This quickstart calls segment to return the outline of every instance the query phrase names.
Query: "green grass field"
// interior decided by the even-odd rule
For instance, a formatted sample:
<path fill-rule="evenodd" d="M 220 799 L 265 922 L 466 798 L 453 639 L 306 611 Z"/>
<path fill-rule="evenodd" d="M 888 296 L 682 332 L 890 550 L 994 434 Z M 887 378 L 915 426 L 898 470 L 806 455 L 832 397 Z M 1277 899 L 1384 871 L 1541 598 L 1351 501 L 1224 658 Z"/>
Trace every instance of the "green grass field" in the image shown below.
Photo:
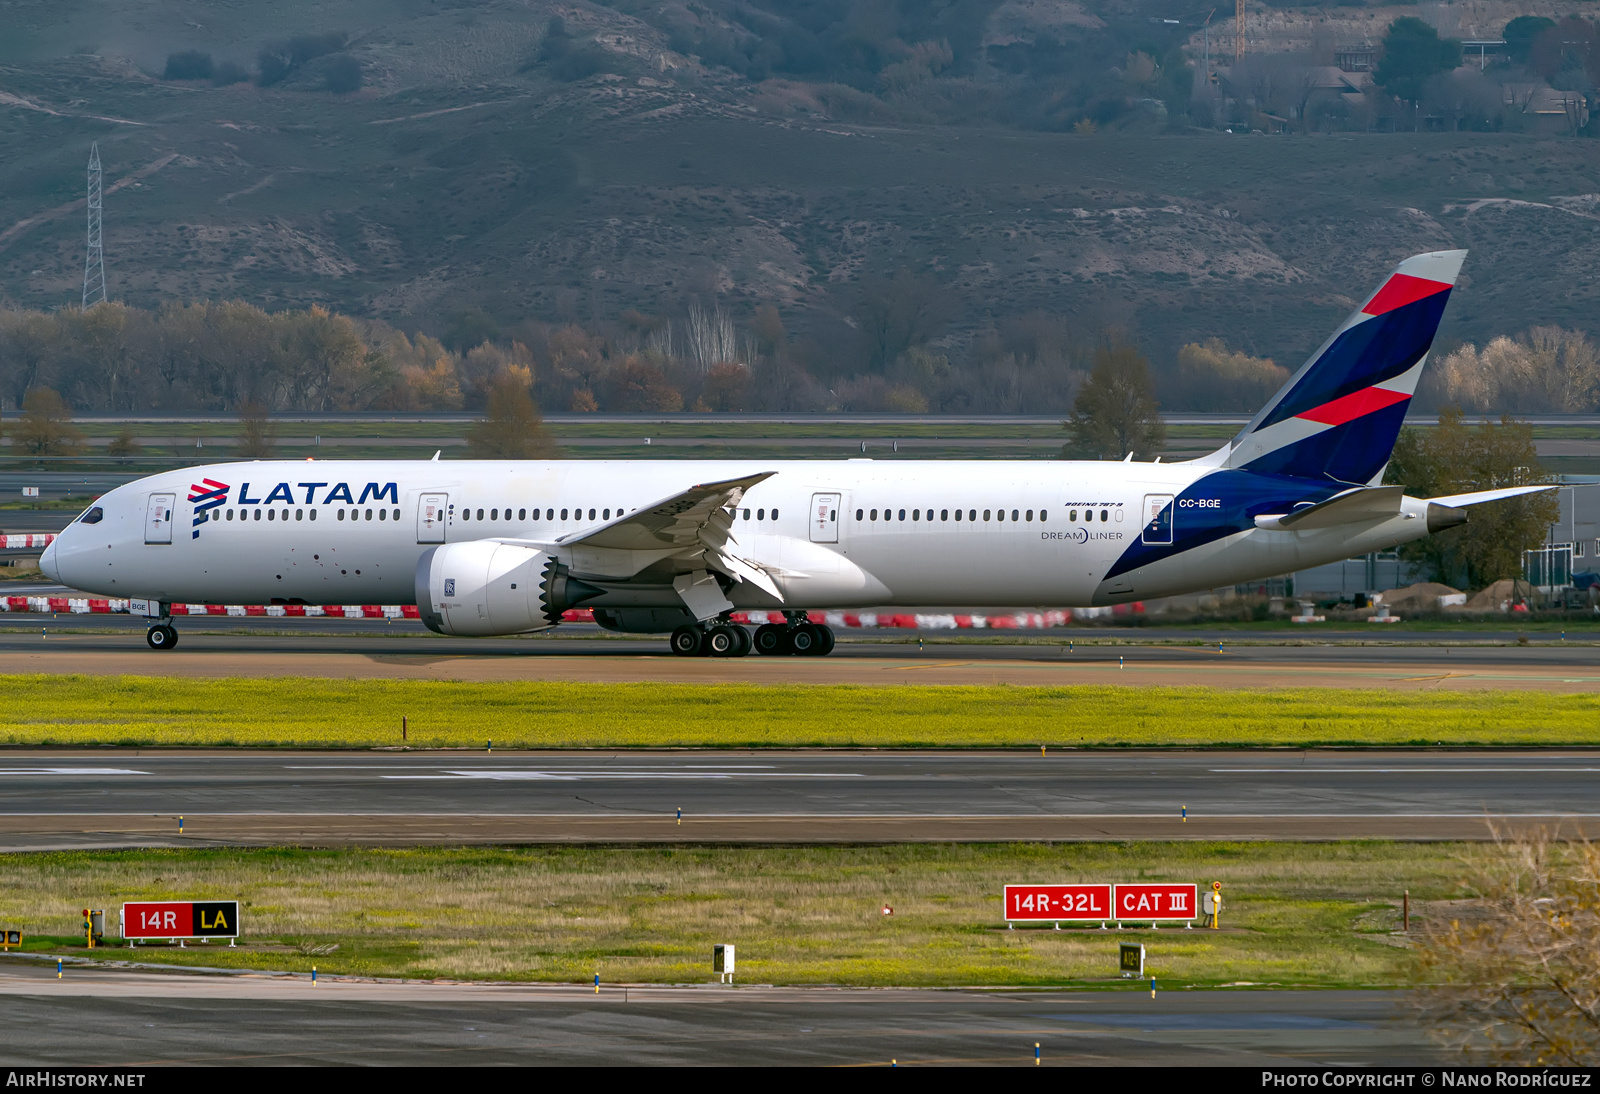
<path fill-rule="evenodd" d="M 1547 695 L 1523 691 L 1407 692 L 1307 688 L 1259 691 L 1148 687 L 759 686 L 640 683 L 468 683 L 441 681 L 278 679 L 209 679 L 33 675 L 0 677 L 7 701 L 0 715 L 0 745 L 100 745 L 366 747 L 401 745 L 401 717 L 408 718 L 411 747 L 480 747 L 491 738 L 497 748 L 871 746 L 875 747 L 1318 746 L 1355 745 L 1571 745 L 1600 743 L 1600 695 Z"/>
<path fill-rule="evenodd" d="M 1167 986 L 1397 986 L 1408 982 L 1410 958 L 1397 932 L 1401 893 L 1410 890 L 1414 917 L 1453 895 L 1474 847 L 1377 843 L 1299 844 L 1202 844 L 893 846 L 869 848 L 557 848 L 316 851 L 238 850 L 49 853 L 0 856 L 0 925 L 27 931 L 26 949 L 39 953 L 84 952 L 78 908 L 104 908 L 110 936 L 123 900 L 240 899 L 245 944 L 103 950 L 104 957 L 189 965 L 376 975 L 578 981 L 709 982 L 712 943 L 735 943 L 741 980 L 753 983 L 887 985 L 1112 985 L 1120 940 L 1146 943 L 1149 970 Z M 1223 882 L 1224 930 L 1005 930 L 1000 920 L 1002 886 L 1008 882 L 1137 881 Z"/>

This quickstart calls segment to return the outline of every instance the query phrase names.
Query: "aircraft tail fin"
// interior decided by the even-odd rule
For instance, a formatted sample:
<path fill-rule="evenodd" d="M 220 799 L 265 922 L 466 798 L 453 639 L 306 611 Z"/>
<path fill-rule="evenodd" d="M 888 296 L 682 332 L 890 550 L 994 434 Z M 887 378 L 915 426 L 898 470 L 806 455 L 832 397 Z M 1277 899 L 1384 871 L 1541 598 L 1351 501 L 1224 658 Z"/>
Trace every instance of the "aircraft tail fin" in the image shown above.
<path fill-rule="evenodd" d="M 1420 254 L 1403 260 L 1225 449 L 1200 462 L 1221 466 L 1357 485 L 1376 485 L 1388 462 L 1449 297 L 1467 252 L 1456 250 Z"/>

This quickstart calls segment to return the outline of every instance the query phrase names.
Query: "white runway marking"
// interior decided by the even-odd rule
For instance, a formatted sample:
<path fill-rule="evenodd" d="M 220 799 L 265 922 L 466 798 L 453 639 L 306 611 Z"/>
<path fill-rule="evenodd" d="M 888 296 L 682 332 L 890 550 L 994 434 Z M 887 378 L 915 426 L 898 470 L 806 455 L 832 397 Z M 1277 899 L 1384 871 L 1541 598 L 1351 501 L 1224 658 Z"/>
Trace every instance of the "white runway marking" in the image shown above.
<path fill-rule="evenodd" d="M 382 775 L 384 779 L 409 780 L 474 779 L 498 781 L 528 781 L 643 780 L 727 780 L 741 778 L 785 779 L 790 778 L 859 778 L 867 776 L 855 773 L 760 772 L 746 771 L 663 772 L 659 771 L 583 771 L 503 770 L 483 771 L 448 770 L 440 774 Z"/>
<path fill-rule="evenodd" d="M 1212 773 L 1328 774 L 1333 773 L 1364 774 L 1438 774 L 1449 773 L 1453 774 L 1592 773 L 1600 772 L 1600 767 L 1348 767 L 1332 768 L 1328 767 L 1296 768 L 1222 768 L 1208 769 Z"/>
<path fill-rule="evenodd" d="M 150 772 L 140 770 L 111 768 L 59 767 L 51 768 L 28 768 L 0 769 L 0 776 L 11 775 L 150 775 Z"/>

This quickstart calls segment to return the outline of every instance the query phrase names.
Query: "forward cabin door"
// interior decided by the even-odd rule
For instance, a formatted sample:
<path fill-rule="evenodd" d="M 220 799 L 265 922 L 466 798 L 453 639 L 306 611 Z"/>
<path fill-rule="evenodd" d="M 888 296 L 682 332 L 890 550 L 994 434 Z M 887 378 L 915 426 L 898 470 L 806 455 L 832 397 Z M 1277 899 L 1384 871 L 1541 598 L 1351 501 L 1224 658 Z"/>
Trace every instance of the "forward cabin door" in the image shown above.
<path fill-rule="evenodd" d="M 144 542 L 148 545 L 172 544 L 172 526 L 176 497 L 174 493 L 156 493 L 148 497 Z"/>
<path fill-rule="evenodd" d="M 425 493 L 420 495 L 417 519 L 417 543 L 422 544 L 443 544 L 446 538 L 446 519 L 448 507 L 448 495 L 444 493 Z"/>
<path fill-rule="evenodd" d="M 837 543 L 839 539 L 838 528 L 839 511 L 842 497 L 840 493 L 815 493 L 812 498 L 809 521 L 810 537 L 811 542 L 822 543 Z"/>

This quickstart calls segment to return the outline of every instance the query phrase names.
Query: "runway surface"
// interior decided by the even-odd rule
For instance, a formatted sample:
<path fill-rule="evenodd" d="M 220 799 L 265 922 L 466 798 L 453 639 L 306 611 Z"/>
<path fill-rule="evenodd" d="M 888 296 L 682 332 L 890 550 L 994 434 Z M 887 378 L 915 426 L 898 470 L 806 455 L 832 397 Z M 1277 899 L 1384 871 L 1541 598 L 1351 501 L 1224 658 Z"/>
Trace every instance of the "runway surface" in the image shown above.
<path fill-rule="evenodd" d="M 0 755 L 0 852 L 78 847 L 603 842 L 726 842 L 730 843 L 1182 839 L 1483 839 L 1491 815 L 1515 826 L 1560 825 L 1568 833 L 1600 831 L 1600 751 L 1571 750 L 1481 753 L 1288 751 L 894 752 L 876 750 L 593 752 L 295 752 L 101 750 L 11 750 Z"/>
<path fill-rule="evenodd" d="M 1402 996 L 1384 992 L 1159 991 L 1154 1001 L 1145 989 L 1093 993 L 605 986 L 599 995 L 580 987 L 398 983 L 258 976 L 205 976 L 70 967 L 59 982 L 49 970 L 20 963 L 0 971 L 7 1020 L 0 1058 L 6 1065 L 134 1068 L 167 1064 L 483 1065 L 498 1064 L 675 1065 L 1033 1066 L 1036 1042 L 1043 1065 L 1187 1064 L 1244 1066 L 1424 1064 L 1440 1058 L 1423 1031 L 1407 1017 Z"/>
<path fill-rule="evenodd" d="M 431 634 L 414 621 L 295 620 L 262 618 L 179 620 L 180 647 L 160 654 L 144 646 L 144 620 L 121 616 L 0 616 L 0 655 L 6 672 L 170 675 L 188 677 L 265 676 L 472 680 L 655 681 L 697 683 L 1008 684 L 1022 686 L 1097 684 L 1244 687 L 1332 686 L 1395 689 L 1527 689 L 1586 694 L 1600 686 L 1600 645 L 1543 638 L 1526 646 L 1486 644 L 1500 636 L 1470 632 L 1375 636 L 1364 632 L 1327 632 L 1303 639 L 1233 632 L 1145 631 L 1010 632 L 974 641 L 944 641 L 952 632 L 931 632 L 920 646 L 914 632 L 842 632 L 834 654 L 826 658 L 678 658 L 668 654 L 664 637 L 603 637 L 596 627 L 564 627 L 547 635 L 493 639 L 456 639 Z M 1013 644 L 1012 635 L 1045 639 L 1044 644 Z"/>

